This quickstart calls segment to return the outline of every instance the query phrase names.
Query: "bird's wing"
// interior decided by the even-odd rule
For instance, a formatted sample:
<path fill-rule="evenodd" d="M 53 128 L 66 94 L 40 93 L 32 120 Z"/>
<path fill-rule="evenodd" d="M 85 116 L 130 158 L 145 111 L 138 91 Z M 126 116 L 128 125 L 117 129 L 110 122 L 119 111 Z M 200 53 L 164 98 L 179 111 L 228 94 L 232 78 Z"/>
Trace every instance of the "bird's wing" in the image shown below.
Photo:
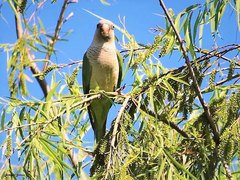
<path fill-rule="evenodd" d="M 89 94 L 90 88 L 90 83 L 92 72 L 92 68 L 90 64 L 89 60 L 87 56 L 87 51 L 84 55 L 83 59 L 82 74 L 83 88 L 84 94 Z M 89 114 L 89 118 L 92 126 L 95 132 L 94 120 L 93 117 L 93 112 L 91 110 L 90 106 L 87 107 Z"/>
<path fill-rule="evenodd" d="M 120 88 L 121 83 L 122 79 L 122 75 L 123 65 L 123 60 L 121 55 L 119 51 L 117 51 L 117 55 L 119 70 L 119 72 L 117 84 L 117 88 Z"/>
<path fill-rule="evenodd" d="M 87 53 L 85 53 L 83 59 L 83 64 L 82 69 L 83 73 L 82 76 L 83 84 L 83 88 L 84 94 L 88 94 L 90 90 L 90 82 L 92 71 L 92 70 L 88 57 L 87 58 Z"/>

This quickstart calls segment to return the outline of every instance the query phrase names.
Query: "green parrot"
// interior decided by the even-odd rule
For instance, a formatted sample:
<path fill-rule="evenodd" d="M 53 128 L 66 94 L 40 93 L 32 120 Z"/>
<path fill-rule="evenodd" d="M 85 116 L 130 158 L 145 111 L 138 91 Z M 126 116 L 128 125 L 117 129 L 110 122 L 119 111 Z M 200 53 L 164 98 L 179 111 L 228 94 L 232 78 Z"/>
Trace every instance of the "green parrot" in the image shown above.
<path fill-rule="evenodd" d="M 83 59 L 82 76 L 83 84 L 83 88 L 84 94 L 89 94 L 90 90 L 103 90 L 107 92 L 112 92 L 119 88 L 121 83 L 122 75 L 122 60 L 120 54 L 117 50 L 115 44 L 114 26 L 112 22 L 108 20 L 102 19 L 97 25 L 93 40 L 90 46 L 84 55 Z M 97 143 L 105 135 L 106 123 L 109 110 L 112 106 L 112 102 L 109 98 L 105 97 L 101 97 L 100 99 L 96 99 L 92 101 L 88 107 L 88 112 L 91 124 L 94 131 L 95 138 Z"/>

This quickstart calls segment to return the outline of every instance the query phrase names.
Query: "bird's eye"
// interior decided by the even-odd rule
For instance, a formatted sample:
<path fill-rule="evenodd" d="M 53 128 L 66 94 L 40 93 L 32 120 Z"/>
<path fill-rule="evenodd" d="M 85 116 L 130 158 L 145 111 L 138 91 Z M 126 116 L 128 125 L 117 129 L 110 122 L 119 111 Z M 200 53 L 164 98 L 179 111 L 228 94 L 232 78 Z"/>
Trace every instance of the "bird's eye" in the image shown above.
<path fill-rule="evenodd" d="M 115 28 L 113 24 L 111 27 L 111 29 L 114 29 Z"/>
<path fill-rule="evenodd" d="M 97 28 L 100 28 L 101 26 L 101 24 L 99 22 L 97 25 Z"/>

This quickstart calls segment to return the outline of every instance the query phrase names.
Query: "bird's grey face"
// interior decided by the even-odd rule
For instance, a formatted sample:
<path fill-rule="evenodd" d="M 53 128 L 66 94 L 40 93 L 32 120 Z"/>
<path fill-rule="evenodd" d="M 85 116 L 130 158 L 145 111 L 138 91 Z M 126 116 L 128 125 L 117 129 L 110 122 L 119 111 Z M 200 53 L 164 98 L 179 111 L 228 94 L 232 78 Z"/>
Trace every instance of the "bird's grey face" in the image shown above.
<path fill-rule="evenodd" d="M 106 41 L 110 41 L 108 40 L 114 39 L 114 26 L 112 22 L 107 20 L 100 20 L 98 24 L 97 25 L 97 29 L 100 34 L 100 36 Z"/>

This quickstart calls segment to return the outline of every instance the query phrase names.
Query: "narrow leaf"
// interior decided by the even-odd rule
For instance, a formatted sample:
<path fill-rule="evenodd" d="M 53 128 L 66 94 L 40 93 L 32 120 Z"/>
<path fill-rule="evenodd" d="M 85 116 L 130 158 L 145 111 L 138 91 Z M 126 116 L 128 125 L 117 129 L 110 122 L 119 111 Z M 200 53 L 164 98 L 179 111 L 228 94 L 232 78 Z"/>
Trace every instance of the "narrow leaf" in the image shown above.
<path fill-rule="evenodd" d="M 1 130 L 4 130 L 4 124 L 6 113 L 6 109 L 3 109 L 1 115 Z"/>

